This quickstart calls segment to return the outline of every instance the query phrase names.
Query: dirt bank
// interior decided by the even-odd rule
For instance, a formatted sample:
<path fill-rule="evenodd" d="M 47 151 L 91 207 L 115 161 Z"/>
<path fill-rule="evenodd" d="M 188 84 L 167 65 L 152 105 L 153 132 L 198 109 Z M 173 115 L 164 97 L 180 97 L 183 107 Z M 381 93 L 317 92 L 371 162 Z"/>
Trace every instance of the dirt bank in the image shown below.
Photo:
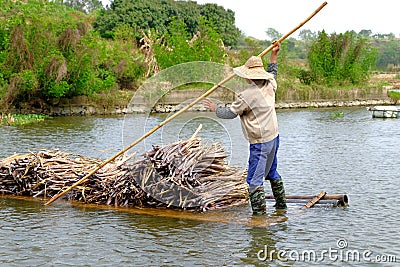
<path fill-rule="evenodd" d="M 69 99 L 61 99 L 48 103 L 38 100 L 34 100 L 29 103 L 22 104 L 20 108 L 11 110 L 10 112 L 26 114 L 31 113 L 44 114 L 52 116 L 75 116 L 98 115 L 114 115 L 136 113 L 148 113 L 150 108 L 154 112 L 164 113 L 176 111 L 181 109 L 203 94 L 206 90 L 193 90 L 173 90 L 150 101 L 147 95 L 139 95 L 131 91 L 120 91 L 107 94 L 88 97 L 82 96 Z M 284 100 L 278 100 L 275 108 L 280 109 L 317 107 L 347 107 L 358 106 L 391 105 L 396 104 L 392 99 L 388 97 L 388 90 L 400 88 L 400 81 L 395 74 L 377 74 L 371 78 L 370 83 L 375 84 L 379 83 L 384 85 L 371 89 L 332 90 L 328 93 L 318 90 L 303 92 L 299 90 L 288 90 L 282 89 L 281 96 Z M 235 98 L 235 93 L 226 89 L 222 88 L 216 91 L 210 96 L 221 105 L 229 105 Z M 190 109 L 196 111 L 205 111 L 201 102 Z"/>

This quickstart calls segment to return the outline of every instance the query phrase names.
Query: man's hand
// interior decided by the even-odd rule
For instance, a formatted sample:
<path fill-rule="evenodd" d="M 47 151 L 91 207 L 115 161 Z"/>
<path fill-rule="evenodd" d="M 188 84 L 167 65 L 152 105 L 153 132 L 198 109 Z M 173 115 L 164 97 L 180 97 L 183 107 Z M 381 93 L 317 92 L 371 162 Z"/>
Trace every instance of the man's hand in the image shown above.
<path fill-rule="evenodd" d="M 281 43 L 279 42 L 272 42 L 276 45 L 272 48 L 272 50 L 270 58 L 270 63 L 275 63 L 277 62 L 278 52 L 279 52 L 281 47 Z"/>
<path fill-rule="evenodd" d="M 277 53 L 279 52 L 281 47 L 281 43 L 277 41 L 273 42 L 274 45 L 275 43 L 275 45 L 272 50 L 272 54 L 273 53 L 279 54 Z"/>
<path fill-rule="evenodd" d="M 212 101 L 208 99 L 206 99 L 203 101 L 203 105 L 208 109 L 214 112 L 215 112 L 217 108 L 217 104 L 216 104 Z"/>

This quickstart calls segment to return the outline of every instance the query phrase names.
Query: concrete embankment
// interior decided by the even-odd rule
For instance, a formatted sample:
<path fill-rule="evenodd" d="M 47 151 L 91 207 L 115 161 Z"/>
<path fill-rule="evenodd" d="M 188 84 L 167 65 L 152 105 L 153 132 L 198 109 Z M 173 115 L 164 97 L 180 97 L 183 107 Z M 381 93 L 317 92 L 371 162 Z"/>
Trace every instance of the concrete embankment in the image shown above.
<path fill-rule="evenodd" d="M 206 91 L 202 90 L 174 90 L 166 94 L 150 101 L 147 96 L 134 95 L 131 100 L 124 103 L 107 103 L 107 101 L 100 104 L 89 100 L 88 97 L 78 97 L 70 99 L 63 99 L 51 105 L 42 105 L 34 107 L 28 105 L 24 108 L 13 111 L 20 113 L 40 113 L 55 116 L 115 115 L 137 113 L 157 112 L 162 113 L 169 112 L 173 112 L 181 109 L 193 101 Z M 306 108 L 313 107 L 317 108 L 338 107 L 370 106 L 379 105 L 394 105 L 394 101 L 387 96 L 387 92 L 390 87 L 384 87 L 381 89 L 369 90 L 357 89 L 342 91 L 335 91 L 335 95 L 328 99 L 319 99 L 319 96 L 315 94 L 306 98 L 310 99 L 312 98 L 316 100 L 304 100 L 298 92 L 286 92 L 284 96 L 284 101 L 277 101 L 276 108 L 281 109 Z M 235 93 L 222 88 L 211 94 L 209 98 L 213 99 L 221 105 L 229 105 L 235 98 Z M 192 111 L 206 111 L 201 102 L 189 109 Z"/>

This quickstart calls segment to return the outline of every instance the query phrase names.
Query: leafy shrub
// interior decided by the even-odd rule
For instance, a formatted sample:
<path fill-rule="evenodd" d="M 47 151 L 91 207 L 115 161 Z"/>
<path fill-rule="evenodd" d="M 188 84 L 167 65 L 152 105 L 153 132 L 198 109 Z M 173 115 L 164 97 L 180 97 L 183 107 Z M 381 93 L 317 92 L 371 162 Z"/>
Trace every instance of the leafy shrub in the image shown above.
<path fill-rule="evenodd" d="M 333 34 L 329 36 L 323 30 L 319 35 L 317 40 L 312 43 L 308 56 L 308 60 L 312 76 L 316 78 L 316 82 L 323 83 L 329 85 L 337 84 L 342 85 L 346 83 L 358 84 L 367 80 L 369 71 L 376 62 L 376 50 L 372 48 L 365 38 L 352 32 L 347 32 L 344 34 Z"/>
<path fill-rule="evenodd" d="M 168 28 L 168 32 L 162 39 L 158 39 L 154 44 L 154 49 L 155 57 L 160 67 L 163 69 L 182 63 L 196 61 L 211 61 L 219 63 L 224 63 L 225 52 L 223 44 L 220 37 L 206 21 L 202 20 L 199 27 L 201 31 L 191 38 L 187 31 L 185 24 L 181 21 L 176 19 L 172 22 Z"/>
<path fill-rule="evenodd" d="M 400 100 L 400 92 L 399 90 L 395 91 L 393 90 L 389 90 L 388 93 L 388 97 L 392 99 L 395 103 L 396 105 Z"/>
<path fill-rule="evenodd" d="M 309 85 L 316 80 L 315 79 L 313 76 L 313 73 L 309 70 L 301 69 L 303 70 L 299 70 L 297 77 L 300 81 L 300 82 L 304 84 Z"/>
<path fill-rule="evenodd" d="M 48 85 L 47 90 L 43 93 L 49 97 L 58 98 L 65 96 L 70 90 L 70 86 L 66 81 L 63 81 L 59 82 L 52 82 L 48 83 Z"/>

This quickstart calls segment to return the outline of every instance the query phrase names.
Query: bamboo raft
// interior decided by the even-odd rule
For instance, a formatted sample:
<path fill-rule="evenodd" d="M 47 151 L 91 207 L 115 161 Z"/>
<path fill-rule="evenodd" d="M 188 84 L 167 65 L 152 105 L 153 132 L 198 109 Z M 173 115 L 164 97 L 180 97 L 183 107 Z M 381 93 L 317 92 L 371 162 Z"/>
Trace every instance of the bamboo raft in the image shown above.
<path fill-rule="evenodd" d="M 248 199 L 247 186 L 245 182 L 245 172 L 236 167 L 228 165 L 225 160 L 228 156 L 220 144 L 203 145 L 199 137 L 195 136 L 187 140 L 176 142 L 162 146 L 153 146 L 152 150 L 146 152 L 141 160 L 129 161 L 124 158 L 119 158 L 111 162 L 91 176 L 88 180 L 76 187 L 65 195 L 63 199 L 83 202 L 89 204 L 101 204 L 112 205 L 116 207 L 173 207 L 183 209 L 203 211 L 230 207 L 246 203 Z M 0 163 L 0 194 L 49 198 L 75 183 L 84 175 L 100 164 L 102 160 L 89 158 L 80 155 L 54 150 L 42 150 L 38 152 L 19 155 L 14 155 L 4 159 Z"/>
<path fill-rule="evenodd" d="M 117 207 L 167 207 L 198 211 L 206 211 L 216 209 L 221 209 L 248 203 L 248 193 L 245 178 L 246 172 L 225 163 L 227 156 L 224 149 L 218 142 L 208 146 L 203 145 L 199 137 L 194 136 L 188 140 L 175 142 L 162 146 L 153 146 L 153 149 L 143 154 L 143 159 L 129 162 L 127 158 L 118 158 L 94 174 L 87 181 L 76 187 L 63 197 L 67 200 L 79 201 L 84 204 L 100 204 Z M 0 194 L 6 195 L 50 198 L 74 183 L 91 170 L 100 164 L 102 160 L 89 158 L 80 155 L 53 150 L 43 150 L 38 152 L 11 156 L 0 161 Z M 288 203 L 304 204 L 305 208 L 316 207 L 343 207 L 348 205 L 348 195 L 326 195 L 325 193 L 319 196 L 286 196 Z M 272 195 L 266 195 L 267 201 L 274 200 Z"/>
<path fill-rule="evenodd" d="M 247 203 L 249 198 L 245 178 L 247 173 L 236 166 L 229 166 L 225 161 L 228 156 L 220 143 L 214 143 L 210 145 L 204 145 L 196 132 L 190 139 L 176 142 L 161 146 L 155 146 L 144 154 L 141 160 L 130 160 L 132 156 L 117 158 L 100 169 L 84 182 L 75 187 L 63 197 L 67 200 L 78 201 L 85 204 L 99 204 L 117 207 L 158 207 L 177 208 L 186 210 L 203 211 L 227 208 Z M 40 197 L 44 199 L 51 198 L 70 187 L 103 162 L 99 159 L 88 158 L 81 155 L 53 150 L 42 150 L 36 153 L 16 154 L 0 161 L 0 194 L 6 195 Z M 321 207 L 343 207 L 348 205 L 348 195 L 334 195 L 328 196 L 324 191 L 315 196 L 286 196 L 288 203 L 305 204 L 302 208 Z M 274 200 L 272 195 L 266 195 L 267 200 Z"/>

